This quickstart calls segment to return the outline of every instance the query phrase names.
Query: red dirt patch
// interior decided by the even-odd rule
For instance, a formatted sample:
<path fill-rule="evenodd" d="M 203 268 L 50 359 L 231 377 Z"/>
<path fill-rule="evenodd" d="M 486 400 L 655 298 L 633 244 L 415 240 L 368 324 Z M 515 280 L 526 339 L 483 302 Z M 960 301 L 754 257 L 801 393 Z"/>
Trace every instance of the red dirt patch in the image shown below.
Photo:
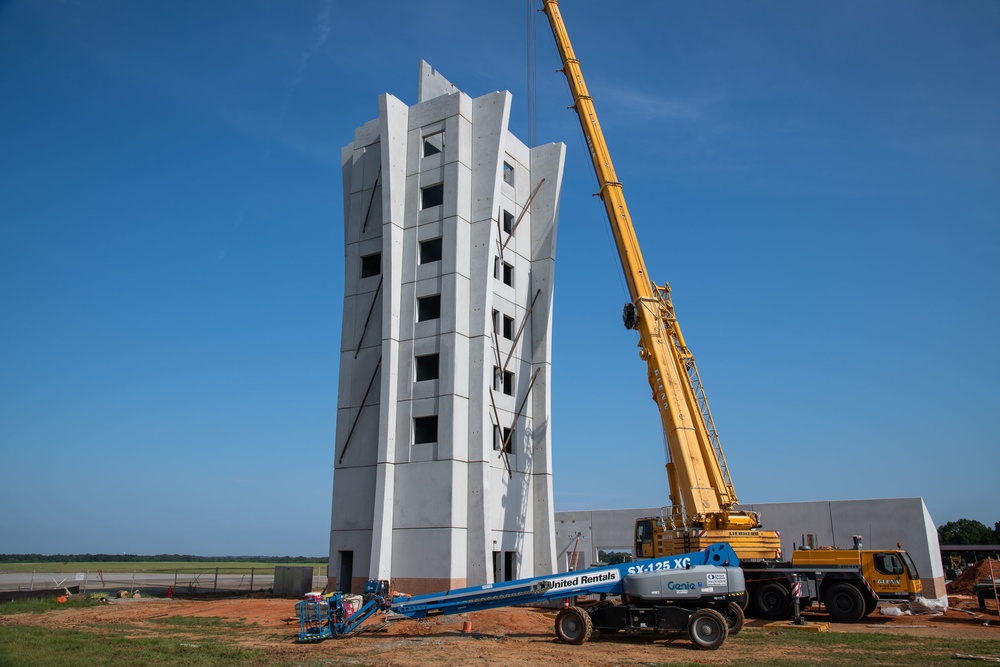
<path fill-rule="evenodd" d="M 992 577 L 996 578 L 1000 578 L 1000 560 L 990 559 L 979 562 L 972 566 L 965 568 L 960 576 L 947 585 L 947 592 L 950 594 L 963 594 L 967 595 L 972 594 L 973 588 L 981 579 L 989 579 L 991 576 L 991 567 L 992 569 Z"/>

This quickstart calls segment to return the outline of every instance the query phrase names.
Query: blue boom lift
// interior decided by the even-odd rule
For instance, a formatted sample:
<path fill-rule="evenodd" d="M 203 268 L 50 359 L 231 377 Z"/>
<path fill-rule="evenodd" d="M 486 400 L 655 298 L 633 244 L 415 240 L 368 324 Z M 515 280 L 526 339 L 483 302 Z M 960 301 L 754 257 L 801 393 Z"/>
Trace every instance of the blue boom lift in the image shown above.
<path fill-rule="evenodd" d="M 387 612 L 411 618 L 478 611 L 512 605 L 550 602 L 578 596 L 599 596 L 585 606 L 571 606 L 560 610 L 555 622 L 555 633 L 564 643 L 581 644 L 588 640 L 595 629 L 604 633 L 645 631 L 676 636 L 686 634 L 698 649 L 717 649 L 729 635 L 742 629 L 746 595 L 743 574 L 736 554 L 728 544 L 718 542 L 703 551 L 605 567 L 497 583 L 417 596 L 391 595 L 388 581 L 367 581 L 363 604 L 355 611 L 346 606 L 343 594 L 337 592 L 318 600 L 303 600 L 296 607 L 300 623 L 299 641 L 308 641 L 345 637 L 358 630 L 363 622 L 377 612 Z M 618 597 L 622 602 L 614 602 L 608 597 Z"/>

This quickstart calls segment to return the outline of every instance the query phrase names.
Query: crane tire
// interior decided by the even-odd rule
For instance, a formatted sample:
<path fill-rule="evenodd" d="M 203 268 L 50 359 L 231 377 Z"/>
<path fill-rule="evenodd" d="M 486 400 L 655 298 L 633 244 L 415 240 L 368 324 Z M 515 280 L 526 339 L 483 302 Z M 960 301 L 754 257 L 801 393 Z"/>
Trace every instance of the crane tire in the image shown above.
<path fill-rule="evenodd" d="M 865 611 L 864 616 L 866 617 L 873 613 L 878 606 L 878 601 L 874 598 L 866 598 Z"/>
<path fill-rule="evenodd" d="M 865 601 L 861 593 L 854 585 L 844 582 L 838 582 L 829 586 L 823 595 L 823 602 L 830 617 L 834 622 L 852 623 L 858 621 L 864 617 L 865 609 Z"/>
<path fill-rule="evenodd" d="M 689 619 L 687 629 L 688 637 L 698 649 L 713 650 L 718 649 L 725 641 L 729 634 L 726 619 L 718 612 L 710 608 L 702 608 L 694 612 Z"/>
<path fill-rule="evenodd" d="M 581 645 L 590 639 L 593 631 L 592 621 L 588 613 L 580 607 L 568 607 L 559 612 L 555 621 L 555 632 L 560 641 L 569 644 Z"/>
<path fill-rule="evenodd" d="M 757 617 L 767 620 L 782 620 L 791 616 L 792 604 L 790 591 L 780 583 L 772 581 L 760 585 L 753 591 L 753 603 Z"/>
<path fill-rule="evenodd" d="M 726 621 L 729 635 L 736 635 L 741 631 L 744 625 L 745 619 L 742 607 L 737 602 L 729 602 L 723 610 L 720 610 Z"/>

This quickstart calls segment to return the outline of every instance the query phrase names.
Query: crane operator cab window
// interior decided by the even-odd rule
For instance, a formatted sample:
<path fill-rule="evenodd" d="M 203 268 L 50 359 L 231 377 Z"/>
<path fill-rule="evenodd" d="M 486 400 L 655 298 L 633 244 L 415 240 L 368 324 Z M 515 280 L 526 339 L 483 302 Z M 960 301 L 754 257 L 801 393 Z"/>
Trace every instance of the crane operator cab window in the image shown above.
<path fill-rule="evenodd" d="M 653 556 L 653 524 L 652 519 L 637 520 L 635 532 L 635 554 L 637 559 L 647 558 Z"/>
<path fill-rule="evenodd" d="M 887 575 L 900 575 L 905 571 L 902 563 L 896 554 L 890 553 L 878 553 L 874 555 L 874 562 L 876 570 L 881 573 Z"/>

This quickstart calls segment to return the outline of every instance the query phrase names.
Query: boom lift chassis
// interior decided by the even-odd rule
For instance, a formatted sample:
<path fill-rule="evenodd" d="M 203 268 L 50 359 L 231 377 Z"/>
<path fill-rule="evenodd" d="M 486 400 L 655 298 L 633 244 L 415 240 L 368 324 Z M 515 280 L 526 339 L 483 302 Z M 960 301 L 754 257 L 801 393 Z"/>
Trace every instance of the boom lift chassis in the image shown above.
<path fill-rule="evenodd" d="M 675 636 L 687 635 L 698 649 L 716 649 L 742 628 L 746 593 L 738 558 L 728 543 L 713 544 L 703 551 L 637 562 L 465 588 L 419 596 L 391 595 L 388 581 L 370 580 L 366 585 L 363 606 L 353 611 L 345 603 L 344 595 L 337 592 L 318 600 L 304 600 L 296 604 L 300 624 L 299 641 L 308 642 L 331 638 L 343 638 L 360 631 L 363 622 L 379 611 L 411 618 L 472 612 L 513 605 L 552 602 L 580 596 L 599 596 L 590 606 L 569 606 L 558 613 L 555 623 L 556 636 L 565 643 L 581 644 L 588 640 L 595 629 L 601 632 L 645 632 Z M 608 599 L 621 596 L 621 604 Z"/>

